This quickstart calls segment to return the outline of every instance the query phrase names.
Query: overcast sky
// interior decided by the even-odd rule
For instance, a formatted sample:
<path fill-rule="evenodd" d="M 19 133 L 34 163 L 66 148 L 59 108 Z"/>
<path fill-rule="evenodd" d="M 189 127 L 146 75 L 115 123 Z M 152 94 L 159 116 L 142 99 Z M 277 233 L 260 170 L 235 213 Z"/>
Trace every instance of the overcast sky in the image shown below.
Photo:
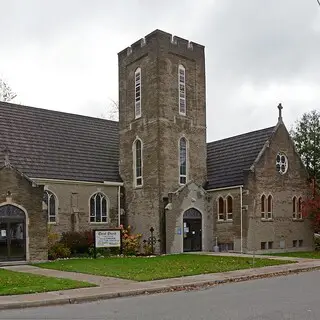
<path fill-rule="evenodd" d="M 97 117 L 109 115 L 108 108 L 113 100 L 118 101 L 118 78 L 117 53 L 155 29 L 160 29 L 206 46 L 207 116 L 207 136 L 210 141 L 273 125 L 277 122 L 277 106 L 280 101 L 284 105 L 283 116 L 288 129 L 304 112 L 320 108 L 320 7 L 315 0 L 177 0 L 173 1 L 135 0 L 57 0 L 53 1 L 35 0 L 0 0 L 1 17 L 0 22 L 1 37 L 0 48 L 0 76 L 6 80 L 18 95 L 15 102 L 38 107 Z"/>

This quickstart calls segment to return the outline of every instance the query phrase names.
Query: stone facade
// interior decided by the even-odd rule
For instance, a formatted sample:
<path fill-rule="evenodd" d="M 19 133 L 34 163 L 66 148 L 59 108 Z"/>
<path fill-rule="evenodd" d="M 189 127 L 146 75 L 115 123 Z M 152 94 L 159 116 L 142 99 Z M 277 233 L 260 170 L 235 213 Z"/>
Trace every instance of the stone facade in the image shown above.
<path fill-rule="evenodd" d="M 278 125 L 258 132 L 251 132 L 249 140 L 229 138 L 218 141 L 218 150 L 213 143 L 206 144 L 206 110 L 205 55 L 203 46 L 172 35 L 162 31 L 156 30 L 119 53 L 119 124 L 98 119 L 90 118 L 68 115 L 68 126 L 51 131 L 50 137 L 60 136 L 49 143 L 67 142 L 52 148 L 59 151 L 52 161 L 51 153 L 47 152 L 48 159 L 39 157 L 39 170 L 28 154 L 30 148 L 13 154 L 13 161 L 33 173 L 38 172 L 36 176 L 27 178 L 17 170 L 7 167 L 0 170 L 0 205 L 11 203 L 22 208 L 27 215 L 27 260 L 47 260 L 47 207 L 43 201 L 43 193 L 50 190 L 56 201 L 56 222 L 49 222 L 52 231 L 59 233 L 101 228 L 116 227 L 121 223 L 132 226 L 133 233 L 143 233 L 143 239 L 149 238 L 151 226 L 155 230 L 154 235 L 159 241 L 155 252 L 176 253 L 191 250 L 213 251 L 217 244 L 221 250 L 233 250 L 239 252 L 255 252 L 308 250 L 313 248 L 313 233 L 308 219 L 293 219 L 292 200 L 294 196 L 303 198 L 307 189 L 307 173 L 282 121 L 280 107 Z M 90 222 L 90 198 L 98 192 L 107 198 L 108 218 L 106 222 Z M 10 139 L 24 132 L 25 118 L 33 115 L 30 123 L 38 123 L 33 117 L 36 113 L 23 106 L 25 114 L 15 128 L 17 134 L 8 134 L 5 129 L 1 135 L 7 135 L 6 143 L 20 145 Z M 181 157 L 178 145 L 182 138 L 186 140 L 186 172 L 184 182 L 180 180 L 180 167 Z M 264 220 L 261 214 L 261 197 L 272 195 L 272 217 Z M 135 167 L 137 151 L 134 147 L 137 141 L 141 141 L 141 184 L 136 186 Z M 186 113 L 180 112 L 181 80 L 180 66 L 185 70 Z M 136 70 L 140 70 L 141 115 L 135 116 L 136 96 Z M 276 170 L 276 160 L 278 152 L 285 154 L 288 161 L 288 170 L 282 175 Z M 85 157 L 65 166 L 63 160 L 74 160 L 72 154 L 80 149 L 92 156 L 88 165 Z M 36 131 L 34 136 L 39 142 L 45 142 L 32 156 L 37 156 L 50 145 L 46 139 L 47 132 L 43 130 L 41 140 Z M 67 144 L 69 132 L 66 128 L 74 127 L 73 135 L 78 143 Z M 60 124 L 61 115 L 50 111 L 50 121 Z M 4 109 L 11 122 L 12 111 L 6 104 Z M 219 209 L 219 198 L 223 204 L 223 213 Z M 246 158 L 246 153 L 250 154 L 256 161 Z M 48 165 L 52 176 L 46 176 Z M 225 147 L 225 140 L 232 141 Z M 102 144 L 96 145 L 95 140 L 99 140 Z M 227 159 L 231 153 L 234 158 Z M 7 197 L 9 190 L 12 196 Z"/>
<path fill-rule="evenodd" d="M 5 167 L 0 170 L 0 206 L 8 205 L 12 205 L 19 208 L 25 213 L 26 243 L 26 261 L 43 260 L 47 260 L 48 257 L 47 252 L 47 217 L 42 209 L 43 187 L 37 185 L 24 176 L 24 175 L 11 167 Z"/>
<path fill-rule="evenodd" d="M 118 199 L 119 193 L 119 186 L 110 186 L 100 183 L 92 183 L 65 181 L 46 181 L 45 180 L 37 182 L 44 185 L 44 190 L 49 190 L 56 196 L 56 223 L 50 223 L 51 231 L 61 234 L 68 231 L 78 231 L 119 227 L 119 213 L 120 211 Z M 98 223 L 90 222 L 90 215 L 89 210 L 90 198 L 96 193 L 102 193 L 108 198 L 108 221 L 105 223 Z"/>
<path fill-rule="evenodd" d="M 204 47 L 177 37 L 172 38 L 171 34 L 156 30 L 141 40 L 119 53 L 119 95 L 120 159 L 120 174 L 123 180 L 126 193 L 126 212 L 129 224 L 133 226 L 136 232 L 147 233 L 150 227 L 154 227 L 156 236 L 161 238 L 161 243 L 164 244 L 165 227 L 164 222 L 164 208 L 168 194 L 179 188 L 179 139 L 184 136 L 187 140 L 189 162 L 187 168 L 188 180 L 192 180 L 201 185 L 206 181 L 206 117 L 205 70 Z M 143 185 L 135 188 L 133 173 L 133 143 L 137 138 L 141 139 L 143 148 Z M 178 65 L 184 65 L 186 72 L 186 96 L 187 114 L 183 116 L 179 114 Z M 135 103 L 135 86 L 134 77 L 136 69 L 141 67 L 141 117 L 136 120 L 134 115 Z"/>
<path fill-rule="evenodd" d="M 261 242 L 272 242 L 272 248 L 268 251 L 293 250 L 309 250 L 313 248 L 313 234 L 309 219 L 293 219 L 293 209 L 292 200 L 294 196 L 303 198 L 306 194 L 308 187 L 307 180 L 308 176 L 299 156 L 295 150 L 293 142 L 285 126 L 281 121 L 278 125 L 270 141 L 265 147 L 264 151 L 253 166 L 248 175 L 247 182 L 247 188 L 249 192 L 247 197 L 248 205 L 247 223 L 248 227 L 247 250 L 261 252 Z M 262 194 L 271 195 L 273 200 L 272 215 L 272 219 L 268 220 L 261 219 L 261 198 Z M 279 151 L 284 153 L 288 159 L 288 169 L 286 173 L 282 175 L 276 169 L 276 158 Z M 294 239 L 298 242 L 297 246 L 293 247 Z M 303 241 L 299 248 L 299 240 Z"/>

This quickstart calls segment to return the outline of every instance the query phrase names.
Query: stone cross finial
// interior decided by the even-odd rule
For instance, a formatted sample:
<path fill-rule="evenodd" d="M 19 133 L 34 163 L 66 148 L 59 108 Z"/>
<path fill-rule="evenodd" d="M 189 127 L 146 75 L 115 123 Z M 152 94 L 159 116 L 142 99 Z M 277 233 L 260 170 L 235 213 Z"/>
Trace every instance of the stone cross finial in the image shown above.
<path fill-rule="evenodd" d="M 9 155 L 10 151 L 8 147 L 6 146 L 3 151 L 4 153 L 4 165 L 6 166 L 10 166 Z"/>
<path fill-rule="evenodd" d="M 278 107 L 279 113 L 278 120 L 279 122 L 282 121 L 282 110 L 283 108 L 281 103 L 279 103 Z"/>

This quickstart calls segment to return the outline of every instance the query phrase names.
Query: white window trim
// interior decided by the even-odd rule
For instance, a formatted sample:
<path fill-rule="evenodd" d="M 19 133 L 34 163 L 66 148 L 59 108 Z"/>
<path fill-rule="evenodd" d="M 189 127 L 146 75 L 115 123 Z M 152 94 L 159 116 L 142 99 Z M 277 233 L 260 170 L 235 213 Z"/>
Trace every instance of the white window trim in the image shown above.
<path fill-rule="evenodd" d="M 133 163 L 133 184 L 135 188 L 142 188 L 143 186 L 144 181 L 143 180 L 143 144 L 142 140 L 138 137 L 137 136 L 133 143 L 132 147 Z M 136 142 L 139 141 L 140 141 L 141 145 L 141 176 L 138 177 L 136 174 Z M 141 178 L 141 185 L 138 185 L 137 183 L 137 179 L 138 179 Z"/>
<path fill-rule="evenodd" d="M 293 202 L 295 205 L 295 209 L 296 210 L 292 210 L 292 217 L 293 220 L 297 220 L 297 201 L 298 197 L 294 196 L 292 198 L 291 204 L 291 208 L 293 209 Z"/>
<path fill-rule="evenodd" d="M 303 220 L 302 212 L 302 197 L 300 196 L 295 199 L 297 200 L 296 207 L 296 211 L 297 215 L 296 216 L 296 220 Z M 301 210 L 299 210 L 299 199 L 301 202 L 301 208 L 300 208 Z"/>
<path fill-rule="evenodd" d="M 188 171 L 189 161 L 189 144 L 188 139 L 184 136 L 183 136 L 179 138 L 178 143 L 178 161 L 179 185 L 182 186 L 186 184 L 187 184 L 188 180 L 188 175 L 189 169 Z M 181 175 L 180 172 L 180 151 L 181 151 L 180 147 L 180 143 L 182 139 L 185 139 L 186 145 L 186 173 L 185 175 Z M 185 183 L 181 183 L 181 180 L 179 179 L 183 178 L 184 177 L 186 181 Z"/>
<path fill-rule="evenodd" d="M 107 224 L 109 223 L 109 216 L 110 202 L 109 198 L 105 193 L 100 190 L 97 190 L 89 196 L 88 206 L 89 210 L 89 224 L 93 225 L 96 224 L 96 225 Z M 99 194 L 99 193 L 105 197 L 106 201 L 106 221 L 104 222 L 100 221 L 102 222 L 92 221 L 91 223 L 91 198 L 97 194 Z M 95 218 L 96 220 L 96 216 L 95 214 Z"/>
<path fill-rule="evenodd" d="M 233 217 L 234 205 L 234 199 L 232 195 L 230 194 L 228 194 L 225 199 L 225 206 L 226 210 L 224 211 L 226 211 L 225 216 L 226 214 L 226 221 L 233 221 Z M 228 197 L 231 197 L 232 205 L 232 209 L 231 216 L 232 214 L 232 219 L 230 219 L 228 218 L 228 214 L 231 214 L 229 213 L 228 212 Z"/>
<path fill-rule="evenodd" d="M 140 67 L 136 69 L 134 76 L 134 103 L 135 119 L 137 119 L 141 117 L 142 111 L 142 102 L 141 104 L 142 98 L 141 96 L 142 90 L 141 91 L 142 85 L 142 78 L 141 69 Z M 137 100 L 136 92 L 137 84 L 136 78 L 137 74 L 140 74 L 140 80 L 139 89 L 140 97 L 138 101 Z M 137 103 L 139 103 L 140 111 L 138 114 L 137 110 Z"/>
<path fill-rule="evenodd" d="M 288 162 L 288 158 L 286 154 L 285 153 L 280 151 L 281 152 L 278 152 L 276 157 L 280 156 L 280 160 L 283 155 L 285 158 L 285 171 L 281 171 L 281 160 L 278 162 L 276 159 L 276 167 L 279 163 L 280 167 L 280 170 L 276 170 L 282 175 L 283 175 L 287 173 L 289 164 Z"/>
<path fill-rule="evenodd" d="M 267 198 L 265 194 L 263 194 L 265 193 L 261 194 L 260 199 L 260 204 L 261 218 L 262 220 L 266 220 L 266 215 L 267 211 L 266 208 L 267 203 L 265 202 L 267 202 Z M 262 197 L 264 197 L 264 211 L 261 210 Z"/>
<path fill-rule="evenodd" d="M 49 202 L 47 207 L 47 209 L 46 207 L 47 213 L 47 223 L 51 225 L 56 225 L 58 222 L 58 208 L 59 204 L 57 195 L 53 191 L 48 188 L 48 186 L 45 186 L 44 188 L 44 192 L 48 192 L 52 194 L 54 196 L 55 202 L 55 221 L 53 222 L 50 221 L 49 212 Z"/>
<path fill-rule="evenodd" d="M 179 64 L 178 71 L 178 86 L 179 104 L 179 114 L 185 116 L 186 116 L 187 105 L 186 104 L 186 71 L 185 67 L 181 64 Z M 181 98 L 180 91 L 180 85 L 183 85 L 184 87 L 184 98 Z M 181 82 L 180 79 L 180 70 L 183 70 L 184 72 L 184 82 Z M 184 101 L 184 107 L 185 109 L 183 113 L 181 110 L 181 101 Z"/>
<path fill-rule="evenodd" d="M 226 203 L 224 197 L 221 195 L 219 195 L 216 200 L 217 214 L 217 220 L 220 222 L 226 221 Z M 220 213 L 220 207 L 219 200 L 222 199 L 223 203 L 223 213 Z M 223 216 L 223 219 L 220 218 L 220 214 L 224 215 Z"/>
<path fill-rule="evenodd" d="M 267 198 L 266 196 L 266 203 L 267 205 L 266 207 L 267 211 L 266 209 L 267 216 L 265 220 L 273 220 L 273 197 L 270 193 Z M 269 197 L 271 197 L 271 211 L 269 211 Z M 269 213 L 271 214 L 269 218 Z"/>

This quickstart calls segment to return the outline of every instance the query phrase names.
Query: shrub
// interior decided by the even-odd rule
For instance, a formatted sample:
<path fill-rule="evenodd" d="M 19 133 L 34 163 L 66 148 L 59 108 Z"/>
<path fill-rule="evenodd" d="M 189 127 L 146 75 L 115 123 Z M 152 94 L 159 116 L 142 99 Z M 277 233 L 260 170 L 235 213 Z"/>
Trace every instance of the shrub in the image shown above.
<path fill-rule="evenodd" d="M 56 242 L 48 251 L 48 256 L 49 260 L 55 260 L 59 258 L 69 258 L 71 254 L 71 253 L 70 249 L 66 247 L 63 243 L 59 242 Z"/>
<path fill-rule="evenodd" d="M 142 235 L 143 234 L 131 234 L 131 227 L 129 226 L 126 228 L 128 229 L 122 228 L 122 244 L 123 254 L 126 255 L 136 255 L 139 253 L 140 247 L 140 242 Z"/>
<path fill-rule="evenodd" d="M 74 232 L 76 231 L 69 231 L 64 233 L 63 232 L 60 242 L 70 249 L 71 253 L 74 254 L 81 253 L 79 254 L 89 253 L 89 249 L 93 244 L 93 240 L 92 231 Z"/>
<path fill-rule="evenodd" d="M 316 251 L 320 251 L 320 236 L 318 235 L 314 237 L 315 249 Z"/>

